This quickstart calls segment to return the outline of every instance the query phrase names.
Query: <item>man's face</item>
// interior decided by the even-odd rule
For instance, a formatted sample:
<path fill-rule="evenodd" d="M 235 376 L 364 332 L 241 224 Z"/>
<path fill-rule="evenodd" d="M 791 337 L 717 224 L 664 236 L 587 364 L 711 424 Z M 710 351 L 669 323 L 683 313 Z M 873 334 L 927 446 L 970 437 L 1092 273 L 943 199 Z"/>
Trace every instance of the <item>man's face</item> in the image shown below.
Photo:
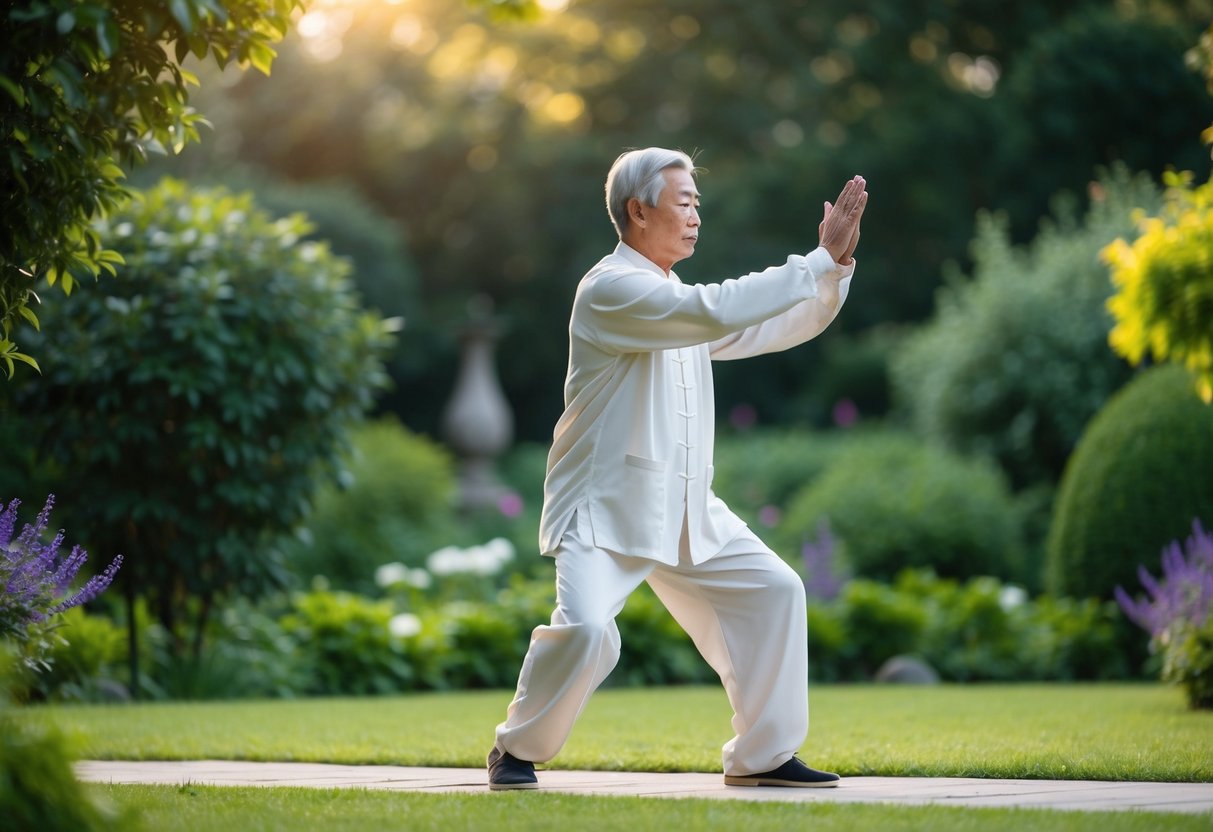
<path fill-rule="evenodd" d="M 698 212 L 699 196 L 693 177 L 688 171 L 680 168 L 669 168 L 662 173 L 666 183 L 655 207 L 643 206 L 645 223 L 639 234 L 645 250 L 640 252 L 667 271 L 677 262 L 693 255 L 700 227 L 700 220 Z"/>

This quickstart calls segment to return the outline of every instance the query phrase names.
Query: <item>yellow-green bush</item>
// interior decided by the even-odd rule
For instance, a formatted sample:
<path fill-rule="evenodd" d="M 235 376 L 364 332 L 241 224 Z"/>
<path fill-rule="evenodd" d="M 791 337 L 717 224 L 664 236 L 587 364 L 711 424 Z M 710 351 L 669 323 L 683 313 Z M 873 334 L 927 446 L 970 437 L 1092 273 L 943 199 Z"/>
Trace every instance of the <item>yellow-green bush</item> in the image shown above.
<path fill-rule="evenodd" d="M 1131 244 L 1120 238 L 1103 249 L 1102 256 L 1111 266 L 1116 293 L 1107 302 L 1116 322 L 1108 338 L 1113 349 L 1134 364 L 1140 364 L 1148 355 L 1157 361 L 1170 360 L 1184 365 L 1195 373 L 1201 398 L 1207 403 L 1213 402 L 1213 179 L 1193 190 L 1190 174 L 1167 173 L 1165 180 L 1169 187 L 1165 206 L 1160 216 L 1138 216 L 1140 235 Z"/>

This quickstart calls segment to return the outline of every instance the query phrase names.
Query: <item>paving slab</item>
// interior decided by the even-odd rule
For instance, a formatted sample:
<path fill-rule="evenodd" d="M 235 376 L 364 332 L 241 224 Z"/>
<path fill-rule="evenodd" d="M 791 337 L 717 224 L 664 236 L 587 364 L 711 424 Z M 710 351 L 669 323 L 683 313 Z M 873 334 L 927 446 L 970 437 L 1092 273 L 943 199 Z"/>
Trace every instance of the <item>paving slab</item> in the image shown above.
<path fill-rule="evenodd" d="M 893 803 L 909 805 L 937 804 L 970 807 L 1005 807 L 1097 811 L 1123 810 L 1213 813 L 1213 784 L 965 778 L 846 777 L 838 788 L 814 789 L 724 786 L 721 774 L 540 770 L 540 790 L 577 794 L 820 803 Z M 442 768 L 205 760 L 201 761 L 84 761 L 76 764 L 77 777 L 86 782 L 141 784 L 355 788 L 425 792 L 487 792 L 487 775 L 483 768 Z"/>

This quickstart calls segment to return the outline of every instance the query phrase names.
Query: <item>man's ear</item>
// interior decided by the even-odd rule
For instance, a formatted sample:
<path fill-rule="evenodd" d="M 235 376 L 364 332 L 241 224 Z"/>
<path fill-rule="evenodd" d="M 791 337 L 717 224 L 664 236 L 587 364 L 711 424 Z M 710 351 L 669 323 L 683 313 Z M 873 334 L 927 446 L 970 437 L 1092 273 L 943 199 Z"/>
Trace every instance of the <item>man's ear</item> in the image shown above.
<path fill-rule="evenodd" d="M 633 197 L 628 200 L 627 205 L 627 209 L 629 221 L 641 227 L 645 226 L 645 207 L 640 199 Z"/>

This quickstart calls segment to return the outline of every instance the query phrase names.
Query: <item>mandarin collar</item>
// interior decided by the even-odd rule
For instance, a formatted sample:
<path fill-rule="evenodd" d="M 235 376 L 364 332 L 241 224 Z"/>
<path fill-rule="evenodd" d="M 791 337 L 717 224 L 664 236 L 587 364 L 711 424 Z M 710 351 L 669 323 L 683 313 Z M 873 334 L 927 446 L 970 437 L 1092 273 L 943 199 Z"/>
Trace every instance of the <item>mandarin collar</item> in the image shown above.
<path fill-rule="evenodd" d="M 650 270 L 663 278 L 677 278 L 672 269 L 668 275 L 657 265 L 633 248 L 620 240 L 615 250 L 615 254 L 621 256 L 629 262 L 638 267 Z"/>

